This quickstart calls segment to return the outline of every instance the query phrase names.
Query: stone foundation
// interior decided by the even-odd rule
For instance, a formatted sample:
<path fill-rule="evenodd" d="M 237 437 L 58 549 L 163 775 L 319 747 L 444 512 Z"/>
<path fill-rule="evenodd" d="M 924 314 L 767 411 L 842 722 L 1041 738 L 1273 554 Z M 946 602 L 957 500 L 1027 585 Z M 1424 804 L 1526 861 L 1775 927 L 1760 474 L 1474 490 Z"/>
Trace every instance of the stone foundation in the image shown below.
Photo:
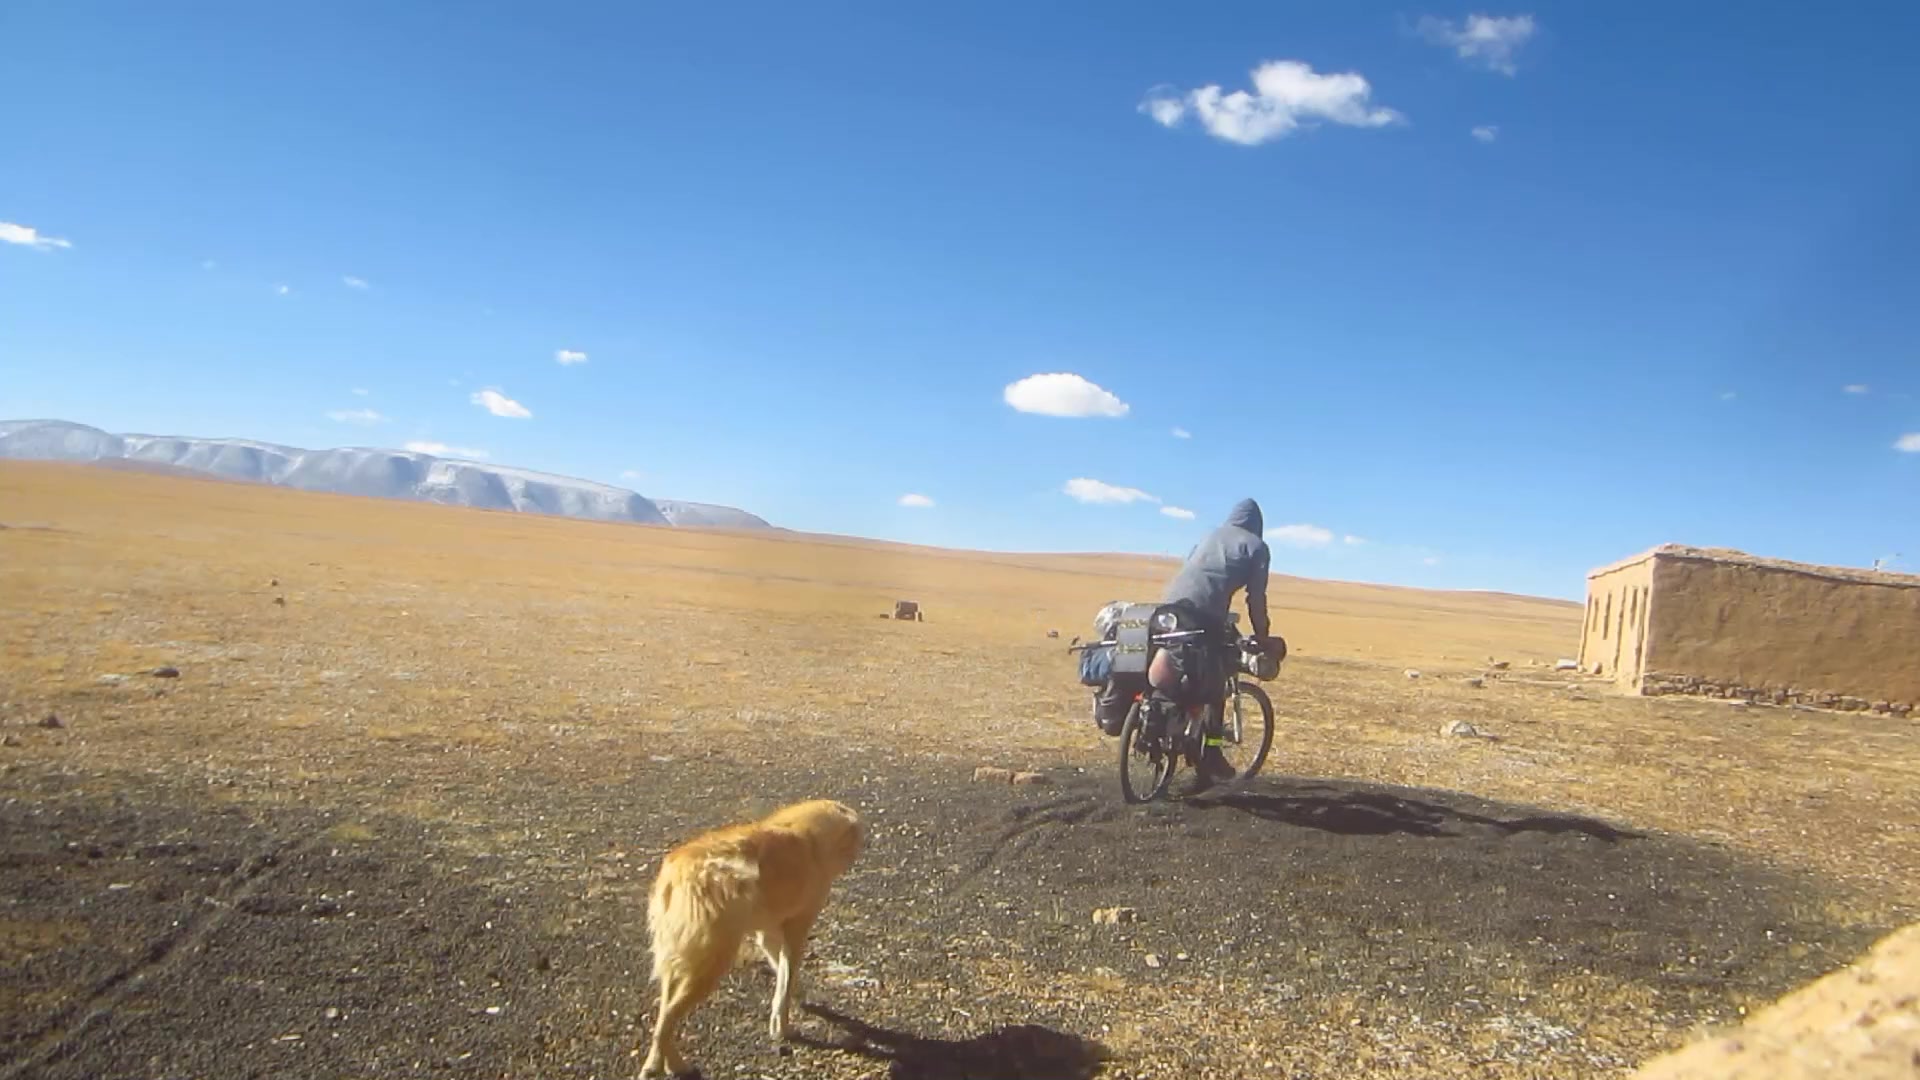
<path fill-rule="evenodd" d="M 1743 700 L 1755 704 L 1782 706 L 1798 705 L 1847 712 L 1870 712 L 1904 718 L 1912 714 L 1913 703 L 1869 699 L 1826 690 L 1778 686 L 1748 686 L 1714 681 L 1677 673 L 1649 672 L 1643 676 L 1638 689 L 1641 694 L 1651 696 L 1681 694 L 1719 699 Z"/>

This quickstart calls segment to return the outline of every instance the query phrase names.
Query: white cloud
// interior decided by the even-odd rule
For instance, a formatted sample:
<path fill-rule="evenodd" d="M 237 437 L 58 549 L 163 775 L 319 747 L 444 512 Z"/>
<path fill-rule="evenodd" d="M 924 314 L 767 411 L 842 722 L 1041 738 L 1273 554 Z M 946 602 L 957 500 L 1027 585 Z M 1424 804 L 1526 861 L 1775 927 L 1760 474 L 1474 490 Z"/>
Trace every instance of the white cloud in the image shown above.
<path fill-rule="evenodd" d="M 65 239 L 41 235 L 35 228 L 8 222 L 0 222 L 0 242 L 32 248 L 36 250 L 46 251 L 72 248 L 71 242 Z"/>
<path fill-rule="evenodd" d="M 1368 542 L 1365 538 L 1352 534 L 1348 534 L 1343 537 L 1343 543 L 1350 546 L 1357 546 L 1364 545 Z"/>
<path fill-rule="evenodd" d="M 1193 511 L 1175 506 L 1168 505 L 1160 507 L 1160 513 L 1171 518 L 1182 520 L 1193 520 L 1196 516 Z"/>
<path fill-rule="evenodd" d="M 1437 556 L 1426 556 L 1421 560 L 1423 564 L 1430 567 L 1440 565 L 1441 559 Z"/>
<path fill-rule="evenodd" d="M 349 275 L 341 277 L 342 282 L 346 287 L 358 290 L 366 290 L 370 288 L 369 282 L 361 278 Z"/>
<path fill-rule="evenodd" d="M 1729 390 L 1723 392 L 1719 395 L 1720 400 L 1727 401 L 1735 400 L 1737 397 L 1737 392 Z"/>
<path fill-rule="evenodd" d="M 369 395 L 369 390 L 365 388 L 357 387 L 351 390 L 351 393 L 356 396 L 365 397 Z"/>
<path fill-rule="evenodd" d="M 1208 133 L 1223 140 L 1249 146 L 1283 138 L 1316 121 L 1373 129 L 1404 121 L 1405 117 L 1394 109 L 1370 105 L 1371 87 L 1365 78 L 1354 72 L 1327 74 L 1314 73 L 1310 65 L 1298 61 L 1284 60 L 1263 63 L 1252 72 L 1253 93 L 1241 89 L 1228 93 L 1217 85 L 1208 85 L 1177 96 L 1167 87 L 1154 88 L 1140 106 L 1140 110 L 1167 127 L 1177 126 L 1190 112 Z"/>
<path fill-rule="evenodd" d="M 1894 444 L 1895 449 L 1903 452 L 1914 453 L 1920 453 L 1920 431 L 1902 435 Z"/>
<path fill-rule="evenodd" d="M 1173 427 L 1171 431 L 1172 436 L 1178 439 L 1191 439 L 1192 435 L 1189 431 L 1181 427 Z"/>
<path fill-rule="evenodd" d="M 587 362 L 588 358 L 587 354 L 581 351 L 561 349 L 556 351 L 555 356 L 556 362 L 564 366 L 569 366 Z"/>
<path fill-rule="evenodd" d="M 274 288 L 276 295 L 283 296 L 289 295 L 292 290 L 287 284 L 277 284 Z"/>
<path fill-rule="evenodd" d="M 1176 126 L 1184 117 L 1187 107 L 1179 96 L 1169 94 L 1171 87 L 1158 87 L 1151 91 L 1137 108 L 1163 126 L 1170 128 Z"/>
<path fill-rule="evenodd" d="M 1128 504 L 1139 501 L 1160 502 L 1157 498 L 1139 489 L 1108 484 L 1098 480 L 1083 478 L 1076 478 L 1067 482 L 1063 489 L 1064 493 L 1083 503 L 1094 504 Z"/>
<path fill-rule="evenodd" d="M 914 493 L 908 493 L 899 497 L 897 504 L 902 507 L 913 508 L 930 508 L 935 506 L 935 501 L 926 495 Z"/>
<path fill-rule="evenodd" d="M 388 418 L 372 409 L 358 409 L 354 410 L 336 410 L 326 413 L 327 418 L 336 422 L 361 426 L 372 426 L 386 422 Z"/>
<path fill-rule="evenodd" d="M 1463 24 L 1431 16 L 1420 18 L 1417 27 L 1418 33 L 1430 43 L 1452 48 L 1458 57 L 1464 61 L 1510 76 L 1516 74 L 1515 55 L 1537 30 L 1532 15 L 1494 16 L 1475 14 L 1469 16 Z"/>
<path fill-rule="evenodd" d="M 639 470 L 631 469 L 627 469 L 620 472 L 620 478 L 627 480 L 638 480 L 644 476 Z"/>
<path fill-rule="evenodd" d="M 1130 407 L 1112 393 L 1079 375 L 1070 373 L 1049 373 L 1032 375 L 1006 386 L 1003 393 L 1004 401 L 1018 411 L 1046 416 L 1080 418 L 1097 416 L 1115 418 L 1127 416 Z"/>
<path fill-rule="evenodd" d="M 1498 125 L 1481 125 L 1471 129 L 1470 133 L 1471 137 L 1483 143 L 1491 143 L 1497 140 L 1499 132 Z"/>
<path fill-rule="evenodd" d="M 484 459 L 490 456 L 484 450 L 454 446 L 432 441 L 410 441 L 404 444 L 404 449 L 410 452 L 455 458 Z"/>
<path fill-rule="evenodd" d="M 524 419 L 532 416 L 531 412 L 520 403 L 506 396 L 497 389 L 487 388 L 470 394 L 470 402 L 485 409 L 496 417 Z"/>
<path fill-rule="evenodd" d="M 1300 548 L 1320 548 L 1331 544 L 1334 538 L 1333 532 L 1320 526 L 1302 523 L 1279 526 L 1266 531 L 1265 537 L 1268 541 Z"/>
<path fill-rule="evenodd" d="M 1849 384 L 1842 388 L 1844 393 L 1855 395 L 1864 395 L 1868 393 L 1870 389 L 1868 385 L 1864 384 Z"/>
<path fill-rule="evenodd" d="M 202 260 L 200 265 L 203 270 L 210 271 L 215 269 L 218 264 L 212 259 Z"/>

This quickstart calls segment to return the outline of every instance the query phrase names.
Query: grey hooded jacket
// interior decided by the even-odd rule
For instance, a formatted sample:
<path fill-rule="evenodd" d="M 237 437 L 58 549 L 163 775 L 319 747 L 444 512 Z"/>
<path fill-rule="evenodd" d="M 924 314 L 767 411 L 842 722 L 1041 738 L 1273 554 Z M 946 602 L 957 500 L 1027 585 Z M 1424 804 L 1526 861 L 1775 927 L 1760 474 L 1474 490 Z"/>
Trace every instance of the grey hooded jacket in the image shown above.
<path fill-rule="evenodd" d="M 1252 632 L 1263 639 L 1269 635 L 1270 627 L 1266 598 L 1271 553 L 1263 537 L 1263 516 L 1258 503 L 1247 498 L 1234 505 L 1224 524 L 1210 532 L 1191 552 L 1182 568 L 1169 584 L 1161 600 L 1166 603 L 1183 601 L 1225 626 L 1234 594 L 1244 587 Z"/>

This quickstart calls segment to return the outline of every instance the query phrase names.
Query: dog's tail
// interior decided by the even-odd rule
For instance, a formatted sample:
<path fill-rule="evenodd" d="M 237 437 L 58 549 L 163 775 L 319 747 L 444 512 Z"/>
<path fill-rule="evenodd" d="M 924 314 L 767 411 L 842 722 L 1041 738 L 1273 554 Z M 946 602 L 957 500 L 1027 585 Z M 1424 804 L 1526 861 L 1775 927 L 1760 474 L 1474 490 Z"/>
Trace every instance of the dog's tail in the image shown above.
<path fill-rule="evenodd" d="M 655 982 L 666 982 L 669 975 L 703 970 L 723 957 L 730 963 L 745 936 L 759 882 L 759 868 L 740 852 L 730 852 L 683 858 L 666 858 L 649 894 L 648 919 Z"/>

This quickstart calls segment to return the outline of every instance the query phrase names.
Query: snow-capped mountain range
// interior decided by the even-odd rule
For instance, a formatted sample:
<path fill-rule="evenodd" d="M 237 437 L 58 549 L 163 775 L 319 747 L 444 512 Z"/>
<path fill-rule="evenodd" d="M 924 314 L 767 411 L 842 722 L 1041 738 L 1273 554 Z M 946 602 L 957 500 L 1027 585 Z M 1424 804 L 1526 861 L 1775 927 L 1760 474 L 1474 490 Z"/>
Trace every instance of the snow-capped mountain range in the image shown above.
<path fill-rule="evenodd" d="M 80 424 L 54 420 L 0 421 L 0 458 L 78 462 L 124 461 L 206 473 L 224 478 L 326 492 L 411 500 L 487 509 L 541 513 L 606 521 L 738 529 L 771 529 L 771 524 L 754 515 L 734 508 L 697 503 L 649 499 L 630 490 L 586 480 L 473 461 L 444 458 L 412 451 L 359 447 L 311 450 L 240 439 L 114 434 Z"/>

